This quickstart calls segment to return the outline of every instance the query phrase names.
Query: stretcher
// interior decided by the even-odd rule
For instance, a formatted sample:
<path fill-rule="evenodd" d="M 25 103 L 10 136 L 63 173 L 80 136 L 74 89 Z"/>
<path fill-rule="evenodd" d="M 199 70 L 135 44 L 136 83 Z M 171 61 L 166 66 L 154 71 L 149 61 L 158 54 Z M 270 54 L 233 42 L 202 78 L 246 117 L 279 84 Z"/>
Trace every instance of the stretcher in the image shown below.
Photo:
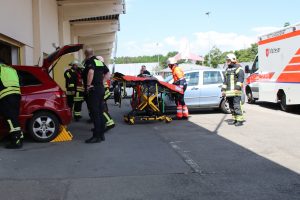
<path fill-rule="evenodd" d="M 141 77 L 129 76 L 118 73 L 114 73 L 113 80 L 119 82 L 124 88 L 124 92 L 126 87 L 133 88 L 133 93 L 131 99 L 131 106 L 132 110 L 128 114 L 124 116 L 124 121 L 130 125 L 135 124 L 137 120 L 144 121 L 164 121 L 168 123 L 172 121 L 172 117 L 165 115 L 164 100 L 163 95 L 168 93 L 171 94 L 183 94 L 183 89 L 178 86 L 164 82 L 152 77 Z"/>

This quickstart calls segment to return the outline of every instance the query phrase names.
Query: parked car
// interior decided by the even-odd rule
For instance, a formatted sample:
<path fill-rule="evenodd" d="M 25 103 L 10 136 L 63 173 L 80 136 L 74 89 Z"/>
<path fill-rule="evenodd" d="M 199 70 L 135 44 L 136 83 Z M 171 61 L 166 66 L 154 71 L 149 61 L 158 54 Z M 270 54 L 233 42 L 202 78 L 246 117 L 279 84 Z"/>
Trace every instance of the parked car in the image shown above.
<path fill-rule="evenodd" d="M 65 54 L 71 53 L 80 50 L 83 46 L 79 44 L 76 45 L 68 45 L 61 48 L 45 58 L 42 67 L 30 66 L 13 66 L 17 71 L 19 76 L 21 89 L 21 108 L 19 117 L 21 126 L 23 132 L 31 136 L 35 141 L 42 142 L 48 142 L 54 139 L 59 133 L 60 125 L 68 125 L 71 121 L 72 117 L 70 109 L 67 105 L 65 93 L 51 77 L 49 74 L 55 66 L 55 61 Z M 0 117 L 0 137 L 3 137 L 8 134 L 8 124 Z"/>
<path fill-rule="evenodd" d="M 223 72 L 225 70 L 219 69 L 214 69 L 207 67 L 199 67 L 199 69 L 191 70 L 185 72 L 185 76 L 187 81 L 187 88 L 185 92 L 185 102 L 190 109 L 197 108 L 217 108 L 226 113 L 230 113 L 229 107 L 228 103 L 225 98 L 223 98 L 221 93 L 221 89 L 223 82 L 224 77 Z M 175 107 L 175 103 L 172 97 L 167 95 L 164 98 L 166 109 L 170 108 Z M 172 75 L 165 79 L 166 82 L 173 83 L 173 79 Z"/>

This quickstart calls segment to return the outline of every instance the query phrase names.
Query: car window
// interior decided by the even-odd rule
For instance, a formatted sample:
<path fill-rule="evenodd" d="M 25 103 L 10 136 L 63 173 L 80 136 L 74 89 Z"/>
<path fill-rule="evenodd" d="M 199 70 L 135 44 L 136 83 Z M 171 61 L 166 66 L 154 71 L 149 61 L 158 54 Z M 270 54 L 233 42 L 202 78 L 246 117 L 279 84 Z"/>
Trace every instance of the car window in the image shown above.
<path fill-rule="evenodd" d="M 173 79 L 173 75 L 169 75 L 171 76 L 167 76 L 164 80 L 165 82 L 169 82 Z"/>
<path fill-rule="evenodd" d="M 203 83 L 204 85 L 213 84 L 218 84 L 223 82 L 221 74 L 219 71 L 204 71 L 203 74 Z"/>
<path fill-rule="evenodd" d="M 20 86 L 29 86 L 40 85 L 41 83 L 37 78 L 28 72 L 24 71 L 22 71 L 18 70 L 19 79 L 20 83 Z"/>
<path fill-rule="evenodd" d="M 187 81 L 187 85 L 190 86 L 195 86 L 199 84 L 199 72 L 192 72 L 190 73 L 186 73 L 185 76 Z"/>

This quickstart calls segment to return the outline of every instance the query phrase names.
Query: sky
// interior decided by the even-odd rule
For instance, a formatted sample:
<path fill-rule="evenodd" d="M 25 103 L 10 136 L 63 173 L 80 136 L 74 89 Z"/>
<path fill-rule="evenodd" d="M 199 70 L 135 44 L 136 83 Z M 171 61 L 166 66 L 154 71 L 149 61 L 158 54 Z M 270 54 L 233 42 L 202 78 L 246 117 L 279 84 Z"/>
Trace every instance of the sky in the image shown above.
<path fill-rule="evenodd" d="M 271 32 L 280 28 L 287 22 L 294 24 L 300 22 L 300 15 L 298 14 L 300 5 L 300 0 L 249 0 L 245 1 L 241 0 L 186 0 L 182 1 L 178 0 L 126 0 L 126 14 L 120 15 L 120 30 L 118 33 L 118 42 L 117 57 L 124 56 L 136 56 L 161 54 L 165 55 L 171 51 L 181 51 L 188 46 L 191 52 L 200 55 L 206 55 L 212 46 L 216 46 L 223 51 L 243 49 L 256 42 L 259 35 Z M 209 16 L 204 13 L 210 12 Z"/>

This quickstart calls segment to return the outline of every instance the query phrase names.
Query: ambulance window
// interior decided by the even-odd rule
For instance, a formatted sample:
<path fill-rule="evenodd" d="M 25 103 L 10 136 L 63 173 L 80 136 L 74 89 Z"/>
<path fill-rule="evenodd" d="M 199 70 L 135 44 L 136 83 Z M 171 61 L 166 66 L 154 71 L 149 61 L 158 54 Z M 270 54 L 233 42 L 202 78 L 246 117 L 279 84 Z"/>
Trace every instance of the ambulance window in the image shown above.
<path fill-rule="evenodd" d="M 257 56 L 253 64 L 252 69 L 252 73 L 255 73 L 259 68 L 258 56 Z"/>

